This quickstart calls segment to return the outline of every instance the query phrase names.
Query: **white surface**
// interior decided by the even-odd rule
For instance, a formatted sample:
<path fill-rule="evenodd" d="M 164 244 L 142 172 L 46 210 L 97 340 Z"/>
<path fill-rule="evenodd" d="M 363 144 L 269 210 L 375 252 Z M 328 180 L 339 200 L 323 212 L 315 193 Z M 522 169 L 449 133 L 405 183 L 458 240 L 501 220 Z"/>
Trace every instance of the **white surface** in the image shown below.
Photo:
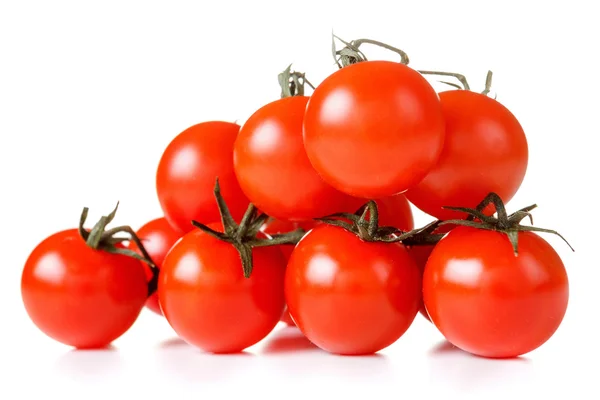
<path fill-rule="evenodd" d="M 213 398 L 261 393 L 260 398 L 320 398 L 323 393 L 341 398 L 421 398 L 437 392 L 447 398 L 538 398 L 550 394 L 568 395 L 575 389 L 587 392 L 586 398 L 600 398 L 593 371 L 599 354 L 597 340 L 598 245 L 585 213 L 594 211 L 598 183 L 598 80 L 586 73 L 600 68 L 596 40 L 600 35 L 593 2 L 581 1 L 535 3 L 518 1 L 488 2 L 433 2 L 373 1 L 361 2 L 191 2 L 125 2 L 0 1 L 0 150 L 2 278 L 0 282 L 3 309 L 0 336 L 0 398 L 94 399 L 127 394 L 140 398 Z M 145 311 L 133 328 L 115 343 L 115 352 L 74 352 L 46 338 L 29 322 L 22 307 L 19 289 L 20 272 L 27 255 L 40 240 L 59 229 L 75 226 L 83 205 L 91 208 L 90 221 L 109 211 L 119 199 L 122 205 L 116 222 L 138 226 L 161 213 L 153 184 L 158 159 L 171 138 L 187 127 L 203 120 L 222 119 L 243 122 L 256 108 L 278 97 L 277 74 L 291 62 L 316 83 L 335 70 L 330 53 L 331 30 L 345 39 L 374 38 L 403 48 L 410 54 L 412 67 L 460 71 L 467 75 L 474 90 L 482 89 L 487 69 L 492 69 L 498 99 L 511 109 L 524 126 L 530 145 L 530 166 L 521 190 L 508 207 L 512 209 L 537 202 L 536 225 L 560 230 L 578 250 L 572 254 L 558 238 L 548 237 L 566 262 L 571 283 L 571 299 L 567 317 L 556 335 L 524 361 L 493 361 L 474 358 L 458 352 L 435 351 L 443 338 L 420 316 L 403 338 L 376 358 L 341 358 L 307 348 L 302 339 L 285 339 L 294 332 L 277 330 L 247 356 L 209 356 L 172 341 L 175 335 L 165 321 Z M 389 55 L 365 48 L 375 58 Z M 580 216 L 569 215 L 569 208 L 579 208 Z M 417 225 L 429 220 L 417 213 Z"/>

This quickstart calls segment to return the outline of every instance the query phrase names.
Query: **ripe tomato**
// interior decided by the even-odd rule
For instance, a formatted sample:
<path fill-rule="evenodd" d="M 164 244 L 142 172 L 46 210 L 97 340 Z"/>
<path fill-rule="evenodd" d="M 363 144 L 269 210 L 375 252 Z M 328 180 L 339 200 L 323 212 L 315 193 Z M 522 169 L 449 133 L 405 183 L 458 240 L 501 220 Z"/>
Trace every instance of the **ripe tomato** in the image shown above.
<path fill-rule="evenodd" d="M 292 231 L 299 228 L 303 228 L 307 232 L 319 223 L 315 221 L 292 222 L 284 220 L 270 219 L 265 223 L 261 229 L 261 231 L 267 234 L 280 234 Z M 278 245 L 278 247 L 284 256 L 287 266 L 287 263 L 295 246 L 290 244 Z M 295 326 L 295 325 L 286 307 L 280 320 L 290 326 Z"/>
<path fill-rule="evenodd" d="M 158 289 L 161 308 L 170 325 L 183 340 L 205 351 L 215 353 L 227 353 L 240 352 L 263 339 L 277 325 L 285 306 L 283 287 L 285 261 L 279 249 L 275 247 L 258 247 L 253 250 L 254 266 L 252 274 L 248 279 L 244 277 L 239 254 L 233 245 L 215 238 L 199 230 L 193 230 L 184 236 L 171 250 L 166 256 L 161 270 Z M 211 224 L 211 228 L 222 232 L 222 227 L 218 224 Z"/>
<path fill-rule="evenodd" d="M 243 191 L 256 207 L 274 218 L 289 220 L 304 220 L 321 217 L 339 211 L 348 196 L 339 192 L 324 182 L 311 165 L 305 151 L 302 136 L 302 124 L 307 103 L 309 98 L 305 96 L 294 96 L 277 100 L 266 105 L 254 113 L 242 127 L 235 143 L 234 152 L 235 173 Z"/>
<path fill-rule="evenodd" d="M 442 149 L 444 138 L 444 122 L 437 94 L 424 77 L 416 71 L 404 65 L 388 61 L 364 61 L 343 68 L 330 75 L 316 88 L 307 105 L 303 135 L 306 151 L 312 165 L 325 181 L 337 189 L 353 196 L 367 198 L 380 198 L 404 192 L 419 182 L 435 165 Z"/>
<path fill-rule="evenodd" d="M 446 124 L 446 140 L 438 163 L 419 184 L 407 191 L 406 196 L 419 209 L 439 219 L 456 219 L 465 217 L 461 213 L 441 208 L 445 206 L 456 206 L 473 208 L 490 192 L 496 192 L 506 203 L 514 196 L 524 179 L 528 162 L 528 147 L 524 131 L 515 116 L 505 107 L 497 101 L 482 94 L 464 90 L 454 90 L 440 93 L 440 100 Z M 489 213 L 493 213 L 493 207 L 489 207 Z"/>
<path fill-rule="evenodd" d="M 416 245 L 407 247 L 408 252 L 415 262 L 421 274 L 424 274 L 425 267 L 428 259 L 435 246 L 436 245 Z M 429 321 L 431 321 L 424 303 L 423 299 L 421 298 L 419 310 L 419 313 Z"/>
<path fill-rule="evenodd" d="M 158 166 L 156 178 L 157 193 L 165 217 L 173 227 L 183 233 L 188 232 L 193 228 L 191 221 L 195 220 L 205 223 L 217 222 L 220 218 L 217 206 L 213 197 L 213 187 L 218 176 L 227 203 L 234 218 L 240 219 L 250 202 L 241 191 L 233 170 L 233 146 L 240 128 L 237 124 L 219 121 L 211 121 L 197 124 L 185 130 L 172 140 L 164 152 Z"/>
<path fill-rule="evenodd" d="M 450 343 L 470 353 L 484 357 L 501 358 L 515 357 L 532 351 L 547 341 L 558 328 L 566 312 L 569 295 L 568 280 L 564 265 L 556 252 L 544 239 L 532 232 L 518 232 L 518 257 L 514 253 L 510 242 L 504 233 L 460 226 L 454 229 L 436 245 L 426 265 L 423 283 L 424 301 L 432 321 Z"/>
<path fill-rule="evenodd" d="M 291 256 L 286 270 L 285 289 L 287 304 L 296 324 L 311 342 L 329 352 L 346 355 L 370 354 L 389 346 L 402 336 L 412 323 L 417 313 L 421 296 L 421 274 L 403 245 L 396 243 L 364 242 L 355 234 L 338 227 L 322 224 L 312 230 L 298 243 Z"/>
<path fill-rule="evenodd" d="M 70 229 L 53 234 L 41 242 L 28 257 L 22 275 L 21 285 L 22 297 L 27 313 L 35 325 L 48 336 L 64 344 L 78 348 L 98 348 L 106 346 L 126 332 L 136 320 L 145 303 L 148 292 L 146 276 L 141 262 L 133 258 L 92 249 L 81 237 L 77 229 Z"/>
<path fill-rule="evenodd" d="M 410 204 L 403 194 L 399 194 L 397 195 L 391 196 L 375 200 L 378 207 L 379 216 L 378 217 L 380 226 L 392 226 L 406 232 L 414 229 L 414 219 Z M 347 211 L 353 213 L 357 210 L 369 200 L 358 198 L 354 198 L 346 205 Z"/>
<path fill-rule="evenodd" d="M 145 224 L 136 232 L 138 237 L 142 240 L 143 245 L 157 267 L 160 268 L 167 253 L 182 235 L 172 228 L 165 218 L 157 218 Z M 162 315 L 160 308 L 158 297 L 158 293 L 154 292 L 146 301 L 146 307 L 157 314 Z M 153 275 L 151 269 L 145 265 L 147 280 L 149 281 Z M 139 252 L 139 250 L 133 241 L 127 246 L 131 249 Z"/>

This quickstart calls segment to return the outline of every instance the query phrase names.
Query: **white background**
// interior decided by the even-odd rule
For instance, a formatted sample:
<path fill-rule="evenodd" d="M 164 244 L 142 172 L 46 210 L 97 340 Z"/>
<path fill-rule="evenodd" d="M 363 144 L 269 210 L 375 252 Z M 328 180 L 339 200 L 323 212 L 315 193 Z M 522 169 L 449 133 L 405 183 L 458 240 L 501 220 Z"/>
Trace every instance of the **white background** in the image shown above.
<path fill-rule="evenodd" d="M 600 68 L 597 42 L 600 32 L 592 1 L 532 1 L 472 2 L 398 1 L 265 2 L 256 0 L 237 3 L 229 1 L 100 1 L 0 1 L 0 237 L 1 261 L 0 398 L 93 399 L 128 395 L 135 399 L 240 397 L 260 393 L 260 398 L 302 398 L 332 395 L 336 398 L 421 398 L 438 393 L 447 398 L 541 398 L 547 394 L 566 395 L 587 390 L 586 398 L 597 398 L 598 318 L 597 284 L 600 278 L 595 231 L 597 201 L 599 84 L 592 74 Z M 348 40 L 366 37 L 390 43 L 407 50 L 414 68 L 460 71 L 467 75 L 474 90 L 482 90 L 487 69 L 494 70 L 494 88 L 499 100 L 513 111 L 529 136 L 530 164 L 524 184 L 509 209 L 537 203 L 536 225 L 560 230 L 575 246 L 574 254 L 556 237 L 548 237 L 567 265 L 571 286 L 571 302 L 563 325 L 551 340 L 521 361 L 495 361 L 479 359 L 440 347 L 442 336 L 419 316 L 407 334 L 379 356 L 367 358 L 334 357 L 314 349 L 292 329 L 279 329 L 244 356 L 209 356 L 179 343 L 165 320 L 145 311 L 131 330 L 116 342 L 114 351 L 78 353 L 48 339 L 29 322 L 22 306 L 19 288 L 21 269 L 30 251 L 41 239 L 58 230 L 75 226 L 83 205 L 91 208 L 90 222 L 110 210 L 119 199 L 122 207 L 115 223 L 137 226 L 161 214 L 153 183 L 160 153 L 177 133 L 198 122 L 217 119 L 242 122 L 256 109 L 279 96 L 277 74 L 291 62 L 316 84 L 335 70 L 330 53 L 331 31 Z M 365 47 L 373 59 L 391 56 Z M 416 213 L 417 225 L 430 220 Z"/>

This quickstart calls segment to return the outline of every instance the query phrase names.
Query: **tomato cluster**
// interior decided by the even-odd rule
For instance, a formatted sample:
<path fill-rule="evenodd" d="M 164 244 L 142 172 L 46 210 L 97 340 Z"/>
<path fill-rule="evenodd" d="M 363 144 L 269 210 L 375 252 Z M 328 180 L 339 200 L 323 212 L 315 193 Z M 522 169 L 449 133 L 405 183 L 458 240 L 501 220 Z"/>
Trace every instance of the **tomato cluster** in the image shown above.
<path fill-rule="evenodd" d="M 472 91 L 462 75 L 409 68 L 407 54 L 386 45 L 401 56 L 400 62 L 367 59 L 359 48 L 364 40 L 350 42 L 334 54 L 340 68 L 316 86 L 310 96 L 304 94 L 305 76 L 288 68 L 280 75 L 281 97 L 255 111 L 243 125 L 221 121 L 200 122 L 177 135 L 163 152 L 156 174 L 156 191 L 164 214 L 134 232 L 129 226 L 108 228 L 117 210 L 99 220 L 90 230 L 85 225 L 88 210 L 84 208 L 78 228 L 56 233 L 39 243 L 26 261 L 21 284 L 23 301 L 30 319 L 48 336 L 71 347 L 92 348 L 108 345 L 132 327 L 144 305 L 164 318 L 183 340 L 209 353 L 241 352 L 265 338 L 280 321 L 297 326 L 312 343 L 329 352 L 346 355 L 373 354 L 395 343 L 411 326 L 418 312 L 432 323 L 450 343 L 473 354 L 495 358 L 514 357 L 534 350 L 555 334 L 566 312 L 569 295 L 568 277 L 557 252 L 535 232 L 556 232 L 521 224 L 535 206 L 507 214 L 505 206 L 521 186 L 528 164 L 528 145 L 522 126 L 508 109 L 489 95 L 490 73 L 483 94 Z M 464 85 L 437 94 L 426 77 L 432 74 L 455 77 Z M 433 222 L 415 230 L 411 204 L 433 217 Z"/>

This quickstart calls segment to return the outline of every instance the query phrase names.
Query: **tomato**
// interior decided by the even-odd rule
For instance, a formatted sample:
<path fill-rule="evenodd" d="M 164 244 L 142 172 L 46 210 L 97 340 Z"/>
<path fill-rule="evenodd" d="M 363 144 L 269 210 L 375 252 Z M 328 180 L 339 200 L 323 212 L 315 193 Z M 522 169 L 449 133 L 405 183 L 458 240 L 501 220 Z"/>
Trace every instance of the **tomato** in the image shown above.
<path fill-rule="evenodd" d="M 464 90 L 453 90 L 440 93 L 440 100 L 446 124 L 446 140 L 438 163 L 419 184 L 407 191 L 406 195 L 411 203 L 423 211 L 439 219 L 455 219 L 465 217 L 461 213 L 441 208 L 445 206 L 456 206 L 473 208 L 490 192 L 496 192 L 506 203 L 514 196 L 524 179 L 528 162 L 528 146 L 524 131 L 516 118 L 507 108 L 497 101 L 482 94 Z M 493 213 L 493 207 L 489 207 L 489 214 Z"/>
<path fill-rule="evenodd" d="M 378 207 L 378 217 L 380 226 L 392 226 L 406 232 L 414 229 L 414 219 L 411 207 L 406 197 L 402 194 L 397 195 L 375 200 Z M 353 198 L 346 206 L 349 212 L 353 213 L 368 201 L 367 199 Z"/>
<path fill-rule="evenodd" d="M 165 218 L 157 218 L 145 224 L 136 232 L 138 237 L 142 240 L 143 245 L 157 267 L 160 268 L 167 253 L 182 235 L 173 229 Z M 158 299 L 158 294 L 155 293 L 146 300 L 146 305 L 149 309 L 157 314 L 162 315 Z M 147 281 L 151 279 L 153 274 L 150 268 L 146 266 Z M 133 250 L 139 251 L 133 240 L 128 247 Z"/>
<path fill-rule="evenodd" d="M 193 230 L 185 235 L 171 250 L 164 260 L 159 279 L 158 291 L 162 310 L 168 322 L 180 337 L 187 342 L 205 351 L 215 353 L 229 353 L 240 352 L 263 339 L 276 325 L 282 315 L 285 305 L 283 286 L 285 267 L 285 260 L 280 250 L 276 247 L 258 247 L 253 250 L 254 267 L 250 278 L 244 277 L 239 254 L 232 244 L 217 239 L 199 230 Z M 211 228 L 222 232 L 223 228 L 218 224 L 211 224 Z"/>
<path fill-rule="evenodd" d="M 315 221 L 293 222 L 284 220 L 270 219 L 265 223 L 261 229 L 261 231 L 267 234 L 280 234 L 292 231 L 301 228 L 307 232 L 319 223 Z M 287 262 L 295 246 L 290 244 L 278 245 L 278 247 L 284 256 L 287 266 Z M 280 320 L 290 326 L 296 326 L 288 312 L 287 305 Z"/>
<path fill-rule="evenodd" d="M 426 79 L 416 71 L 404 65 L 388 61 L 363 61 L 343 68 L 330 75 L 316 88 L 308 103 L 304 120 L 303 138 L 308 157 L 312 165 L 325 181 L 337 189 L 352 196 L 366 198 L 381 198 L 401 193 L 414 186 L 434 167 L 442 150 L 444 138 L 444 121 L 438 96 Z"/>
<path fill-rule="evenodd" d="M 515 357 L 530 352 L 545 343 L 557 330 L 566 312 L 569 295 L 569 285 L 565 268 L 558 254 L 544 239 L 532 232 L 518 232 L 518 257 L 514 252 L 512 246 L 505 233 L 460 226 L 454 229 L 436 245 L 427 262 L 423 280 L 424 301 L 432 321 L 450 343 L 470 353 L 484 357 L 501 358 Z"/>
<path fill-rule="evenodd" d="M 233 147 L 240 128 L 237 124 L 219 121 L 211 121 L 197 124 L 185 130 L 172 140 L 162 155 L 157 169 L 156 180 L 157 193 L 165 217 L 173 227 L 183 233 L 189 232 L 193 227 L 190 221 L 195 220 L 205 223 L 217 222 L 220 218 L 217 206 L 213 197 L 213 188 L 217 176 L 231 212 L 236 219 L 241 218 L 249 203 L 239 186 L 233 168 Z"/>
<path fill-rule="evenodd" d="M 348 197 L 324 182 L 311 165 L 305 151 L 302 136 L 302 124 L 307 103 L 309 98 L 305 96 L 294 96 L 277 100 L 266 105 L 254 113 L 242 127 L 235 143 L 234 152 L 235 172 L 243 191 L 256 207 L 276 219 L 295 220 L 304 220 L 325 216 L 339 211 Z"/>
<path fill-rule="evenodd" d="M 328 352 L 345 355 L 357 355 L 374 353 L 390 345 L 403 335 L 413 322 L 418 310 L 421 297 L 421 274 L 403 245 L 396 243 L 366 242 L 360 239 L 357 235 L 342 228 L 321 223 L 309 232 L 296 246 L 288 263 L 285 279 L 285 289 L 287 304 L 296 324 L 311 342 Z"/>
<path fill-rule="evenodd" d="M 126 332 L 136 320 L 146 301 L 148 290 L 144 268 L 141 262 L 128 256 L 93 249 L 89 247 L 79 234 L 78 229 L 70 229 L 53 234 L 41 242 L 32 252 L 27 260 L 22 273 L 21 287 L 22 297 L 26 311 L 35 325 L 48 336 L 61 343 L 78 348 L 98 348 L 106 346 Z"/>
<path fill-rule="evenodd" d="M 407 247 L 409 253 L 422 274 L 424 273 L 425 267 L 428 259 L 435 246 L 436 245 L 416 245 Z M 419 309 L 419 313 L 429 321 L 431 321 L 424 303 L 423 299 L 421 299 Z"/>

